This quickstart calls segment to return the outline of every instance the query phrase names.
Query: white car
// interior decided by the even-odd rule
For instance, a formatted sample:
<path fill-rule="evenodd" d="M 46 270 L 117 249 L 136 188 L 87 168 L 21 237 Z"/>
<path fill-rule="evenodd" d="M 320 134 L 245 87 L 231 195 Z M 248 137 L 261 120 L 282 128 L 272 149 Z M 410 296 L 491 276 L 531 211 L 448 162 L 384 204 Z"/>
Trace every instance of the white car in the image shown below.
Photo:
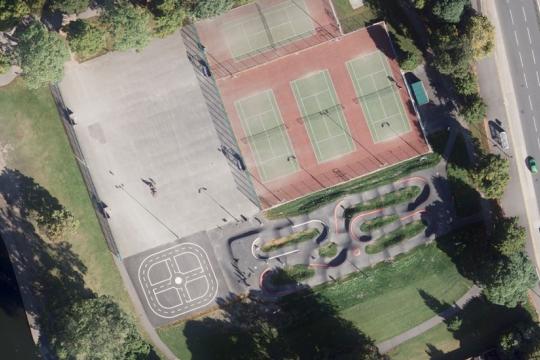
<path fill-rule="evenodd" d="M 503 150 L 505 150 L 509 149 L 509 146 L 507 134 L 505 131 L 501 131 L 500 133 L 499 131 L 499 142 Z"/>

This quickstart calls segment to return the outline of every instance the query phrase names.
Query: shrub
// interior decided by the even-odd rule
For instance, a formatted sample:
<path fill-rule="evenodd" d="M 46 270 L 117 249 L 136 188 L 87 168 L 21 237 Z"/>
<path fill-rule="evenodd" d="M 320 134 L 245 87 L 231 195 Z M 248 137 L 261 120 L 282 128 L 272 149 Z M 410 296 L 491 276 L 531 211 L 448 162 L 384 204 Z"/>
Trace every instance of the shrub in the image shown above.
<path fill-rule="evenodd" d="M 470 0 L 435 0 L 433 6 L 432 11 L 435 16 L 440 20 L 444 22 L 451 23 L 459 23 L 462 15 L 464 11 L 465 6 Z"/>
<path fill-rule="evenodd" d="M 90 0 L 50 0 L 50 8 L 67 14 L 76 14 L 82 12 L 88 8 Z"/>
<path fill-rule="evenodd" d="M 11 60 L 9 56 L 8 55 L 1 52 L 0 53 L 0 74 L 3 74 L 7 72 L 11 67 Z"/>
<path fill-rule="evenodd" d="M 155 16 L 154 23 L 154 33 L 160 37 L 164 37 L 173 33 L 182 25 L 186 16 L 186 13 L 180 0 L 162 0 L 152 9 Z"/>
<path fill-rule="evenodd" d="M 202 19 L 216 16 L 221 14 L 231 9 L 235 4 L 235 0 L 197 0 L 193 5 L 191 9 L 190 9 L 193 16 L 198 19 Z"/>
<path fill-rule="evenodd" d="M 473 124 L 483 121 L 485 119 L 487 111 L 487 106 L 481 97 L 477 94 L 473 94 L 466 97 L 464 101 L 460 110 L 460 113 L 463 117 L 468 123 Z"/>
<path fill-rule="evenodd" d="M 77 20 L 68 24 L 67 30 L 68 34 L 67 38 L 70 48 L 82 58 L 87 58 L 97 54 L 105 47 L 105 31 L 98 28 L 83 20 Z"/>
<path fill-rule="evenodd" d="M 472 71 L 468 71 L 463 77 L 457 76 L 453 76 L 452 78 L 456 92 L 460 95 L 465 96 L 473 95 L 478 93 L 478 89 L 477 78 L 476 74 Z"/>

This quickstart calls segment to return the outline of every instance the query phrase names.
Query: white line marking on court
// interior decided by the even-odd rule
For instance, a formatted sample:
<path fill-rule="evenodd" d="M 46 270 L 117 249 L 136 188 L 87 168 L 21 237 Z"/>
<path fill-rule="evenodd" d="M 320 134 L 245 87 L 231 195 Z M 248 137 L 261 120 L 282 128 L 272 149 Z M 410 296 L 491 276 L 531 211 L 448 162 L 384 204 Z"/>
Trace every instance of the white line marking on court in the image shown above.
<path fill-rule="evenodd" d="M 520 60 L 521 66 L 523 69 L 524 65 L 523 58 L 521 52 L 518 52 L 518 53 Z"/>
<path fill-rule="evenodd" d="M 534 115 L 533 114 L 533 118 L 532 116 L 534 127 L 536 132 L 538 132 L 536 121 L 536 119 Z"/>
<path fill-rule="evenodd" d="M 523 73 L 524 83 L 525 81 L 525 87 L 528 88 L 528 84 L 527 79 L 525 73 Z"/>
<path fill-rule="evenodd" d="M 538 138 L 537 137 L 537 141 L 539 149 L 540 149 L 540 139 Z"/>
<path fill-rule="evenodd" d="M 515 24 L 514 21 L 513 15 L 511 9 L 509 9 L 509 12 L 512 24 L 514 25 Z"/>
<path fill-rule="evenodd" d="M 533 105 L 532 100 L 530 94 L 528 97 L 530 108 L 532 111 L 533 109 Z"/>
<path fill-rule="evenodd" d="M 540 86 L 540 75 L 538 71 L 536 71 L 536 76 L 538 85 Z"/>
<path fill-rule="evenodd" d="M 300 251 L 299 249 L 296 249 L 294 250 L 280 254 L 273 256 L 268 258 L 268 260 L 270 260 L 283 256 L 289 255 Z"/>
<path fill-rule="evenodd" d="M 519 46 L 519 41 L 518 36 L 516 30 L 514 30 L 515 40 L 517 46 Z"/>
<path fill-rule="evenodd" d="M 525 13 L 525 9 L 522 5 L 522 11 L 525 23 L 526 21 L 527 23 L 526 11 Z"/>
<path fill-rule="evenodd" d="M 531 52 L 534 65 L 535 63 L 536 65 L 536 60 L 534 51 L 531 47 Z"/>
<path fill-rule="evenodd" d="M 530 45 L 531 43 L 532 45 L 532 40 L 529 28 L 528 27 L 526 28 L 527 32 Z"/>

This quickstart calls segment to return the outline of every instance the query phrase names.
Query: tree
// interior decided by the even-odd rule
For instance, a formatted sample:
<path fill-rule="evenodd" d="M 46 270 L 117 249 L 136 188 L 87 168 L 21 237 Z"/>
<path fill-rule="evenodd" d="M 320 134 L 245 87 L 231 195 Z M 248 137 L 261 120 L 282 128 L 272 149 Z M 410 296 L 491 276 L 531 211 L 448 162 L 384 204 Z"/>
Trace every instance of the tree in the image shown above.
<path fill-rule="evenodd" d="M 527 296 L 527 290 L 533 286 L 538 279 L 534 269 L 528 258 L 523 252 L 519 252 L 508 257 L 503 257 L 493 264 L 490 273 L 490 278 L 484 285 L 484 294 L 488 300 L 496 304 L 509 307 L 513 307 L 526 302 Z"/>
<path fill-rule="evenodd" d="M 25 1 L 29 8 L 31 13 L 39 17 L 40 17 L 43 11 L 44 6 L 46 2 L 46 0 L 27 0 Z"/>
<path fill-rule="evenodd" d="M 446 25 L 438 28 L 434 31 L 431 37 L 430 42 L 434 52 L 435 56 L 433 60 L 433 64 L 440 73 L 454 77 L 463 77 L 469 72 L 473 57 L 472 51 L 469 40 L 466 37 L 460 36 L 458 29 L 455 25 Z"/>
<path fill-rule="evenodd" d="M 105 46 L 105 31 L 102 30 L 92 25 L 86 21 L 80 19 L 69 23 L 67 30 L 68 35 L 67 38 L 70 48 L 82 58 L 88 58 L 100 52 Z"/>
<path fill-rule="evenodd" d="M 89 0 L 51 0 L 50 5 L 51 9 L 59 11 L 63 13 L 70 14 L 77 14 L 87 9 L 89 5 Z"/>
<path fill-rule="evenodd" d="M 466 96 L 462 105 L 460 109 L 460 113 L 468 123 L 473 124 L 477 123 L 484 120 L 486 116 L 487 110 L 487 106 L 480 95 L 476 93 Z"/>
<path fill-rule="evenodd" d="M 24 16 L 30 13 L 30 9 L 24 1 L 12 0 L 0 0 L 0 30 L 6 30 L 16 25 L 22 18 Z"/>
<path fill-rule="evenodd" d="M 173 33 L 182 25 L 186 16 L 186 13 L 180 0 L 162 0 L 152 9 L 155 16 L 154 23 L 154 31 L 157 36 L 164 37 Z"/>
<path fill-rule="evenodd" d="M 28 87 L 33 89 L 38 88 L 51 82 L 58 82 L 63 76 L 63 67 L 64 63 L 69 57 L 69 52 L 64 42 L 58 34 L 49 32 L 43 25 L 37 22 L 32 22 L 21 34 L 19 38 L 18 51 L 22 73 Z"/>
<path fill-rule="evenodd" d="M 479 59 L 488 55 L 493 50 L 494 46 L 495 29 L 487 17 L 480 15 L 474 15 L 469 18 L 465 27 L 465 34 L 470 41 L 474 58 Z"/>
<path fill-rule="evenodd" d="M 9 56 L 7 54 L 0 52 L 0 75 L 6 73 L 11 67 L 11 60 Z"/>
<path fill-rule="evenodd" d="M 426 0 L 411 0 L 412 4 L 415 8 L 420 10 L 424 8 L 426 3 Z"/>
<path fill-rule="evenodd" d="M 394 39 L 397 46 L 398 54 L 398 58 L 400 66 L 404 71 L 412 71 L 422 64 L 423 58 L 422 52 L 418 49 L 411 38 L 392 32 L 391 34 Z"/>
<path fill-rule="evenodd" d="M 191 12 L 195 18 L 200 19 L 207 18 L 219 15 L 231 9 L 235 3 L 235 0 L 198 0 L 192 5 Z"/>
<path fill-rule="evenodd" d="M 490 153 L 482 156 L 475 167 L 469 172 L 469 175 L 473 184 L 486 198 L 493 199 L 497 199 L 502 196 L 509 180 L 509 164 L 508 160 L 501 157 L 500 155 Z"/>
<path fill-rule="evenodd" d="M 456 92 L 460 95 L 465 96 L 473 95 L 478 93 L 478 89 L 477 78 L 476 74 L 472 71 L 469 71 L 463 75 L 465 76 L 457 76 L 461 74 L 454 74 L 452 78 Z"/>
<path fill-rule="evenodd" d="M 59 209 L 56 209 L 49 213 L 45 212 L 39 213 L 35 212 L 30 215 L 36 222 L 38 226 L 47 236 L 50 240 L 55 241 L 65 240 L 65 238 L 75 233 L 79 227 L 79 223 L 67 209 L 63 208 Z"/>
<path fill-rule="evenodd" d="M 62 309 L 57 313 L 49 315 L 57 317 L 51 324 L 55 331 L 49 332 L 52 336 L 51 343 L 59 358 L 64 359 L 130 359 L 134 360 L 141 359 L 147 359 L 150 352 L 150 347 L 140 336 L 136 328 L 113 300 L 107 296 L 100 296 L 95 298 L 83 299 L 75 302 L 67 309 Z"/>
<path fill-rule="evenodd" d="M 526 239 L 526 232 L 525 228 L 519 225 L 517 217 L 512 217 L 510 218 L 501 218 L 497 220 L 493 233 L 494 246 L 499 253 L 505 256 L 510 256 L 516 253 L 523 251 Z"/>
<path fill-rule="evenodd" d="M 133 5 L 128 2 L 122 2 L 115 5 L 107 11 L 103 18 L 104 23 L 108 26 L 112 35 L 114 49 L 124 51 L 132 48 L 139 50 L 145 47 L 149 42 L 151 37 L 150 26 L 151 15 L 148 10 L 138 6 Z"/>
<path fill-rule="evenodd" d="M 470 0 L 435 0 L 432 10 L 433 13 L 439 20 L 450 23 L 459 23 L 462 15 L 464 11 L 465 6 Z"/>

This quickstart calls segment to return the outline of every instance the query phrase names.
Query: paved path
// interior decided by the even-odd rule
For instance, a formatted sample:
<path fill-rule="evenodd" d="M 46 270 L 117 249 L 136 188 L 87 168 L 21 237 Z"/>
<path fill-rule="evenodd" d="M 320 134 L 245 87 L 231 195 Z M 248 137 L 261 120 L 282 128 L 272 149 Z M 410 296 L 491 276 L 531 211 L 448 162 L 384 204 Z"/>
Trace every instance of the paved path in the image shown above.
<path fill-rule="evenodd" d="M 13 81 L 18 75 L 18 73 L 22 70 L 17 66 L 12 66 L 5 74 L 1 74 L 0 77 L 0 87 L 6 86 L 7 85 Z"/>
<path fill-rule="evenodd" d="M 463 309 L 464 306 L 472 299 L 479 296 L 481 293 L 481 289 L 475 286 L 473 286 L 459 299 L 455 302 L 453 306 L 447 309 L 430 319 L 392 338 L 377 344 L 380 352 L 385 353 L 405 342 L 421 334 L 442 323 L 456 314 Z"/>

